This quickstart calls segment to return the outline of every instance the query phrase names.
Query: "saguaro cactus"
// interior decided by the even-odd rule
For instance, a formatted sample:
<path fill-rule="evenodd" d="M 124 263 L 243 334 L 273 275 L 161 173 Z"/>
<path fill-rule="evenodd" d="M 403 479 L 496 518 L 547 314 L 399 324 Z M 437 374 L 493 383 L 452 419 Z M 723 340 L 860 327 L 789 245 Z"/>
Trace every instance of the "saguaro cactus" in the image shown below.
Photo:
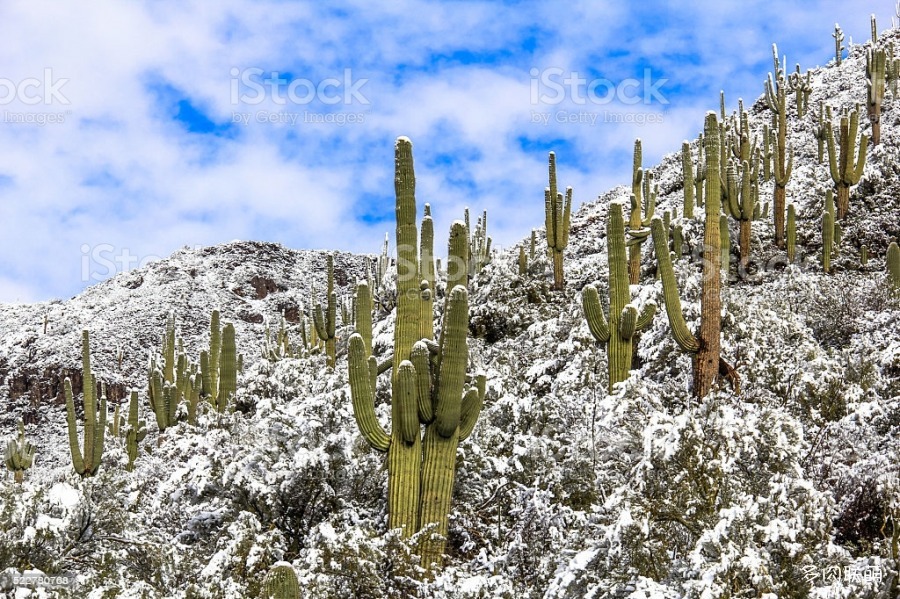
<path fill-rule="evenodd" d="M 826 107 L 824 103 L 820 103 L 818 116 L 816 119 L 816 126 L 814 132 L 815 137 L 817 141 L 817 161 L 821 164 L 824 159 L 824 150 L 827 139 L 828 131 L 828 124 L 832 119 L 832 110 L 830 105 Z"/>
<path fill-rule="evenodd" d="M 694 208 L 694 178 L 693 167 L 689 142 L 685 140 L 682 144 L 682 163 L 683 185 L 683 218 L 692 220 Z"/>
<path fill-rule="evenodd" d="M 794 263 L 796 254 L 796 211 L 793 203 L 788 205 L 787 212 L 786 245 L 787 255 L 789 263 Z"/>
<path fill-rule="evenodd" d="M 831 121 L 827 123 L 826 137 L 828 150 L 830 173 L 835 185 L 837 193 L 837 220 L 842 220 L 847 214 L 849 210 L 849 188 L 859 182 L 865 165 L 868 137 L 863 133 L 860 138 L 857 157 L 854 165 L 854 150 L 858 129 L 858 110 L 853 110 L 848 114 L 846 110 L 841 113 L 838 140 L 835 140 Z M 839 154 L 835 145 L 839 145 Z"/>
<path fill-rule="evenodd" d="M 262 599 L 300 599 L 301 595 L 298 578 L 294 569 L 291 565 L 286 562 L 280 562 L 273 565 L 266 576 L 263 585 Z"/>
<path fill-rule="evenodd" d="M 797 115 L 801 120 L 807 111 L 809 97 L 812 91 L 811 80 L 811 72 L 807 71 L 805 79 L 801 74 L 799 64 L 797 63 L 795 72 L 790 75 L 789 81 L 795 93 L 795 101 L 797 109 Z"/>
<path fill-rule="evenodd" d="M 784 248 L 784 228 L 786 197 L 786 186 L 791 176 L 793 161 L 793 150 L 786 143 L 787 133 L 786 86 L 783 68 L 780 66 L 776 47 L 773 43 L 773 51 L 775 75 L 770 74 L 766 82 L 765 91 L 766 103 L 776 116 L 777 129 L 773 146 L 774 174 L 775 185 L 773 206 L 774 210 L 775 242 L 777 247 Z"/>
<path fill-rule="evenodd" d="M 591 333 L 597 341 L 607 345 L 609 380 L 608 389 L 611 394 L 615 384 L 625 380 L 628 376 L 631 368 L 634 335 L 649 326 L 655 314 L 657 304 L 650 302 L 638 313 L 637 309 L 630 301 L 623 207 L 621 203 L 615 202 L 610 205 L 607 230 L 607 241 L 609 272 L 609 320 L 604 316 L 597 289 L 592 285 L 586 286 L 582 293 L 583 310 Z"/>
<path fill-rule="evenodd" d="M 886 75 L 887 57 L 884 49 L 871 48 L 867 51 L 866 60 L 867 108 L 869 118 L 872 125 L 872 144 L 878 146 L 880 142 L 880 122 L 883 100 L 886 88 Z"/>
<path fill-rule="evenodd" d="M 337 299 L 334 289 L 334 273 L 333 254 L 328 254 L 326 258 L 327 270 L 327 305 L 324 311 L 320 304 L 316 303 L 314 307 L 314 323 L 319 338 L 325 341 L 327 366 L 334 368 L 336 357 L 336 337 Z"/>
<path fill-rule="evenodd" d="M 886 262 L 889 281 L 895 293 L 900 293 L 900 248 L 896 242 L 893 242 L 889 245 L 886 257 Z"/>
<path fill-rule="evenodd" d="M 549 152 L 549 185 L 545 190 L 545 223 L 548 246 L 552 255 L 554 278 L 554 289 L 563 291 L 565 284 L 563 261 L 563 252 L 568 243 L 572 198 L 572 188 L 567 186 L 565 196 L 558 192 L 557 182 L 556 159 L 554 152 Z"/>
<path fill-rule="evenodd" d="M 735 393 L 739 393 L 739 378 L 736 372 L 721 356 L 720 344 L 721 310 L 721 271 L 720 224 L 721 202 L 719 159 L 720 155 L 718 125 L 715 112 L 708 112 L 705 123 L 705 134 L 707 169 L 707 193 L 705 216 L 700 328 L 696 335 L 690 332 L 684 318 L 662 219 L 654 218 L 651 226 L 656 253 L 663 286 L 666 310 L 675 341 L 684 350 L 694 355 L 693 366 L 693 394 L 700 399 L 708 394 L 718 374 L 724 374 L 730 381 Z"/>
<path fill-rule="evenodd" d="M 758 173 L 755 169 L 751 169 L 748 162 L 744 161 L 738 170 L 730 160 L 727 170 L 726 185 L 727 208 L 729 213 L 739 224 L 739 240 L 740 262 L 741 268 L 745 270 L 749 264 L 752 221 L 760 217 L 761 211 L 758 201 Z"/>
<path fill-rule="evenodd" d="M 67 376 L 64 382 L 64 391 L 67 409 L 67 419 L 70 450 L 75 471 L 83 477 L 95 475 L 99 469 L 103 453 L 107 414 L 106 394 L 101 392 L 99 411 L 97 407 L 96 384 L 90 366 L 89 332 L 85 329 L 82 334 L 83 392 L 85 421 L 83 433 L 84 437 L 84 451 L 80 449 L 76 425 L 76 416 L 71 381 Z"/>
<path fill-rule="evenodd" d="M 14 479 L 16 483 L 22 483 L 24 479 L 24 474 L 26 470 L 32 466 L 35 453 L 35 449 L 33 445 L 25 439 L 25 431 L 23 419 L 18 419 L 18 440 L 10 439 L 7 443 L 4 460 L 7 467 L 14 475 Z"/>
<path fill-rule="evenodd" d="M 367 357 L 365 343 L 360 334 L 351 335 L 349 345 L 349 374 L 354 414 L 360 432 L 372 447 L 388 453 L 388 525 L 408 536 L 423 526 L 435 525 L 437 535 L 422 543 L 423 564 L 440 563 L 447 531 L 447 520 L 454 475 L 457 443 L 472 433 L 484 396 L 484 379 L 480 377 L 472 388 L 465 389 L 465 370 L 467 361 L 468 295 L 465 286 L 469 250 L 465 224 L 458 221 L 451 226 L 448 265 L 448 288 L 444 320 L 439 342 L 423 336 L 421 301 L 427 301 L 431 291 L 422 281 L 417 246 L 415 187 L 411 141 L 399 137 L 395 149 L 395 190 L 397 199 L 398 299 L 393 355 L 386 364 L 378 365 L 374 357 Z M 378 371 L 392 369 L 391 434 L 386 433 L 376 418 L 374 408 L 374 381 Z M 420 424 L 426 424 L 424 455 Z"/>
<path fill-rule="evenodd" d="M 835 40 L 835 60 L 838 67 L 842 64 L 842 54 L 844 49 L 845 49 L 842 43 L 844 39 L 844 34 L 838 23 L 835 23 L 835 27 L 832 36 Z"/>
<path fill-rule="evenodd" d="M 367 281 L 359 281 L 357 285 L 356 296 L 355 327 L 355 332 L 361 335 L 364 343 L 367 358 L 371 355 L 372 351 L 373 324 L 372 319 L 373 304 L 372 295 Z"/>
<path fill-rule="evenodd" d="M 634 146 L 632 192 L 630 199 L 631 208 L 627 231 L 629 251 L 629 280 L 631 284 L 637 284 L 640 278 L 641 258 L 641 246 L 650 233 L 648 228 L 655 211 L 655 194 L 652 188 L 651 176 L 649 172 L 645 180 L 642 165 L 642 147 L 640 139 L 636 139 Z"/>

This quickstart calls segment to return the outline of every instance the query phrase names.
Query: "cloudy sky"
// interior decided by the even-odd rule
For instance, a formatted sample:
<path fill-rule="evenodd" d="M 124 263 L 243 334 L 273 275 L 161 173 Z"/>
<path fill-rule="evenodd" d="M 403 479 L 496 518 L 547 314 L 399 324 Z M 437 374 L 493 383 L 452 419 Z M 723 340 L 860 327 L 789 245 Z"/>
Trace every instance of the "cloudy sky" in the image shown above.
<path fill-rule="evenodd" d="M 805 70 L 833 59 L 835 21 L 854 42 L 869 40 L 869 13 L 876 13 L 881 30 L 889 27 L 896 0 L 775 2 L 708 0 L 555 2 L 395 1 L 379 6 L 360 1 L 306 2 L 243 0 L 149 2 L 4 0 L 0 14 L 0 302 L 35 301 L 69 297 L 119 270 L 132 268 L 186 246 L 210 245 L 236 239 L 276 241 L 291 247 L 377 252 L 385 232 L 393 228 L 393 142 L 401 134 L 413 139 L 419 201 L 431 203 L 441 237 L 466 206 L 489 212 L 489 231 L 498 246 L 513 244 L 542 223 L 547 151 L 557 151 L 561 183 L 574 186 L 576 202 L 590 201 L 614 185 L 629 182 L 633 138 L 642 137 L 646 166 L 699 132 L 705 110 L 718 108 L 718 91 L 725 89 L 730 111 L 739 97 L 755 100 L 771 67 L 771 44 Z"/>

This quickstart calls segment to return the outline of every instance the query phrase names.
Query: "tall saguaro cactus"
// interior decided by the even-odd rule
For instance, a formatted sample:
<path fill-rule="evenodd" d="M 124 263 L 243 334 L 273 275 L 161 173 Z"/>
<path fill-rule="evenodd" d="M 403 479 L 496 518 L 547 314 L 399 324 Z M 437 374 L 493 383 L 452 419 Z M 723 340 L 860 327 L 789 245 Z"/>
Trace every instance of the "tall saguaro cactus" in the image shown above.
<path fill-rule="evenodd" d="M 144 421 L 139 419 L 138 391 L 132 390 L 130 397 L 128 423 L 125 435 L 126 439 L 126 449 L 128 457 L 128 462 L 126 466 L 126 471 L 132 471 L 138 454 L 139 443 L 146 437 L 147 431 Z"/>
<path fill-rule="evenodd" d="M 721 186 L 719 164 L 720 155 L 718 125 L 715 112 L 707 113 L 705 124 L 705 135 L 707 167 L 707 198 L 705 208 L 705 221 L 700 328 L 696 335 L 690 332 L 683 315 L 672 263 L 668 250 L 668 241 L 662 218 L 654 218 L 651 226 L 656 253 L 663 286 L 666 310 L 675 341 L 684 351 L 693 354 L 693 394 L 700 399 L 709 393 L 718 374 L 722 373 L 730 380 L 735 393 L 739 393 L 739 379 L 735 370 L 721 357 L 720 340 L 721 316 L 721 270 L 722 260 L 720 242 Z"/>
<path fill-rule="evenodd" d="M 776 117 L 776 127 L 773 151 L 774 167 L 773 171 L 775 183 L 773 208 L 774 212 L 775 242 L 777 247 L 784 248 L 786 196 L 786 186 L 791 176 L 793 161 L 793 150 L 787 144 L 787 119 L 786 98 L 787 92 L 784 71 L 779 62 L 777 48 L 773 43 L 773 52 L 775 73 L 768 76 L 765 88 L 765 95 L 767 106 L 772 110 Z"/>
<path fill-rule="evenodd" d="M 634 144 L 633 165 L 632 193 L 630 197 L 631 210 L 627 229 L 629 252 L 628 270 L 630 284 L 637 284 L 640 278 L 641 258 L 641 246 L 650 233 L 648 227 L 655 211 L 655 196 L 649 172 L 645 178 L 642 166 L 642 145 L 640 139 L 636 139 Z"/>
<path fill-rule="evenodd" d="M 886 89 L 887 56 L 884 49 L 877 49 L 873 47 L 867 51 L 866 62 L 867 106 L 867 111 L 872 127 L 872 139 L 873 145 L 880 145 L 880 124 L 882 105 Z"/>
<path fill-rule="evenodd" d="M 692 219 L 694 215 L 694 179 L 693 166 L 689 142 L 685 140 L 682 144 L 682 162 L 683 186 L 683 217 L 686 219 Z"/>
<path fill-rule="evenodd" d="M 336 358 L 336 337 L 337 299 L 334 289 L 334 270 L 333 255 L 329 253 L 326 259 L 327 277 L 326 306 L 324 310 L 317 302 L 314 307 L 314 323 L 318 336 L 325 341 L 327 366 L 334 368 Z"/>
<path fill-rule="evenodd" d="M 91 371 L 90 358 L 89 333 L 85 329 L 82 334 L 83 392 L 85 422 L 83 431 L 84 441 L 84 448 L 82 453 L 79 443 L 76 425 L 76 416 L 71 381 L 67 376 L 63 383 L 67 409 L 67 419 L 70 450 L 75 471 L 83 477 L 95 475 L 98 471 L 103 454 L 107 415 L 106 394 L 101 392 L 99 411 L 97 406 L 96 383 Z"/>
<path fill-rule="evenodd" d="M 465 284 L 468 268 L 469 243 L 465 225 L 458 221 L 452 224 L 449 242 L 448 287 L 443 324 L 438 343 L 428 336 L 428 328 L 422 326 L 422 302 L 430 301 L 431 289 L 422 275 L 417 246 L 415 187 L 411 142 L 406 138 L 398 138 L 395 150 L 395 189 L 397 201 L 398 301 L 395 323 L 393 356 L 388 360 L 392 373 L 391 432 L 387 433 L 376 418 L 374 408 L 374 382 L 378 372 L 387 369 L 386 364 L 378 365 L 374 356 L 368 356 L 362 335 L 354 333 L 349 340 L 349 374 L 354 415 L 360 432 L 373 449 L 388 453 L 388 524 L 391 529 L 399 528 L 405 537 L 425 526 L 434 526 L 436 534 L 423 541 L 421 550 L 424 564 L 440 563 L 446 540 L 447 521 L 454 476 L 457 444 L 472 432 L 484 398 L 484 379 L 480 376 L 467 390 L 466 382 L 468 315 L 468 295 Z M 421 429 L 423 423 L 426 427 L 423 444 Z"/>
<path fill-rule="evenodd" d="M 549 152 L 549 185 L 545 190 L 545 221 L 547 241 L 552 256 L 554 279 L 554 289 L 563 291 L 565 284 L 563 261 L 563 252 L 568 243 L 572 198 L 572 188 L 567 186 L 565 196 L 558 192 L 557 180 L 556 157 L 554 152 Z"/>
<path fill-rule="evenodd" d="M 836 142 L 831 122 L 827 123 L 826 137 L 828 150 L 830 173 L 835 185 L 837 193 L 837 220 L 842 220 L 847 214 L 849 210 L 849 188 L 859 182 L 865 166 L 868 138 L 864 133 L 860 136 L 857 155 L 854 151 L 858 129 L 858 110 L 853 110 L 849 114 L 844 110 L 840 117 L 839 134 Z M 854 155 L 857 159 L 854 164 Z"/>
<path fill-rule="evenodd" d="M 749 264 L 752 221 L 760 217 L 761 212 L 758 200 L 758 172 L 750 167 L 749 163 L 744 161 L 738 170 L 730 160 L 727 169 L 726 185 L 727 209 L 729 213 L 739 224 L 739 239 L 740 261 L 742 269 L 746 269 Z"/>
<path fill-rule="evenodd" d="M 609 380 L 608 389 L 611 394 L 615 384 L 625 380 L 631 368 L 634 335 L 648 326 L 655 315 L 656 305 L 650 301 L 639 314 L 637 309 L 630 301 L 628 266 L 626 255 L 625 232 L 622 203 L 615 202 L 610 205 L 608 218 L 607 235 L 609 274 L 609 320 L 604 316 L 597 289 L 592 285 L 586 286 L 582 293 L 583 310 L 592 335 L 599 342 L 607 345 Z"/>

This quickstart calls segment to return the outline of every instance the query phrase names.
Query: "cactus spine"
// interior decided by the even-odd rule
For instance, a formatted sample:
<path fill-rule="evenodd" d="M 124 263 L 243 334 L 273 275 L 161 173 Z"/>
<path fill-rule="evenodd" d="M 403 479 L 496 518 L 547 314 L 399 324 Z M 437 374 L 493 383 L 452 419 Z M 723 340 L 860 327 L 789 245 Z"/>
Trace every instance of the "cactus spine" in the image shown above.
<path fill-rule="evenodd" d="M 883 100 L 886 88 L 886 69 L 887 57 L 884 49 L 876 49 L 874 47 L 867 50 L 866 61 L 867 109 L 872 128 L 872 141 L 875 146 L 880 145 L 880 122 Z M 873 18 L 873 34 L 874 32 L 874 16 Z"/>
<path fill-rule="evenodd" d="M 286 562 L 278 562 L 269 571 L 264 579 L 262 599 L 300 599 L 301 595 L 298 578 L 294 569 L 291 565 Z"/>
<path fill-rule="evenodd" d="M 427 283 L 420 285 L 422 278 L 418 268 L 415 187 L 411 142 L 405 138 L 398 138 L 395 150 L 395 190 L 397 199 L 398 301 L 394 338 L 394 354 L 389 360 L 392 372 L 392 433 L 385 432 L 375 417 L 373 380 L 380 368 L 373 357 L 367 357 L 362 335 L 352 334 L 349 344 L 349 372 L 354 415 L 361 433 L 372 447 L 388 453 L 388 521 L 390 529 L 400 528 L 403 535 L 408 536 L 423 526 L 436 525 L 437 536 L 426 540 L 422 546 L 423 561 L 427 568 L 433 562 L 440 563 L 444 547 L 457 444 L 471 433 L 479 413 L 484 394 L 484 379 L 480 377 L 474 387 L 465 390 L 465 370 L 467 362 L 468 296 L 465 286 L 468 269 L 469 244 L 465 225 L 457 221 L 451 226 L 448 267 L 448 286 L 451 290 L 445 301 L 445 314 L 439 342 L 423 336 L 421 302 L 431 295 Z M 421 423 L 426 425 L 424 444 L 421 435 Z"/>
<path fill-rule="evenodd" d="M 892 288 L 895 293 L 900 293 L 900 248 L 896 242 L 893 242 L 889 245 L 886 257 L 886 262 L 889 280 Z"/>
<path fill-rule="evenodd" d="M 683 315 L 673 268 L 667 246 L 667 240 L 662 219 L 654 218 L 651 226 L 663 287 L 666 310 L 674 338 L 683 350 L 694 355 L 693 366 L 693 394 L 700 399 L 710 392 L 717 375 L 721 372 L 730 380 L 735 393 L 739 393 L 739 377 L 732 367 L 721 357 L 720 343 L 721 311 L 720 285 L 721 269 L 721 253 L 720 224 L 721 202 L 719 159 L 720 155 L 718 125 L 715 112 L 708 112 L 705 123 L 705 135 L 707 166 L 707 197 L 705 209 L 705 221 L 700 328 L 695 336 L 688 328 Z"/>
<path fill-rule="evenodd" d="M 592 285 L 586 286 L 582 293 L 582 303 L 585 316 L 591 333 L 598 342 L 607 345 L 609 380 L 608 389 L 611 394 L 615 384 L 625 380 L 628 376 L 631 369 L 634 335 L 650 325 L 656 310 L 656 305 L 650 301 L 639 314 L 637 309 L 630 301 L 628 266 L 626 255 L 625 232 L 622 203 L 615 202 L 610 205 L 607 230 L 607 235 L 609 274 L 609 320 L 604 316 L 597 289 Z"/>
<path fill-rule="evenodd" d="M 655 211 L 655 193 L 652 187 L 652 176 L 648 171 L 646 179 L 642 168 L 642 147 L 640 139 L 636 139 L 634 146 L 632 192 L 630 197 L 631 209 L 627 232 L 629 251 L 629 280 L 631 284 L 637 284 L 640 278 L 641 260 L 641 246 L 650 233 L 648 227 Z"/>
<path fill-rule="evenodd" d="M 92 476 L 98 472 L 103 453 L 107 414 L 107 407 L 105 390 L 101 393 L 99 411 L 97 405 L 95 378 L 91 371 L 89 337 L 88 331 L 84 330 L 82 334 L 83 392 L 85 421 L 84 428 L 84 451 L 80 449 L 76 425 L 76 418 L 71 381 L 67 376 L 64 382 L 64 392 L 66 400 L 69 443 L 74 469 L 81 477 Z"/>
<path fill-rule="evenodd" d="M 327 305 L 324 311 L 321 305 L 316 303 L 314 307 L 314 323 L 319 338 L 325 341 L 326 359 L 327 366 L 333 368 L 336 360 L 336 339 L 337 299 L 334 289 L 334 272 L 333 255 L 329 254 L 326 258 L 327 278 Z"/>
<path fill-rule="evenodd" d="M 16 483 L 22 483 L 24 479 L 24 474 L 26 470 L 32 466 L 35 453 L 35 449 L 33 445 L 25 439 L 25 431 L 23 419 L 18 419 L 18 440 L 10 439 L 7 444 L 5 451 L 5 456 L 4 460 L 7 467 L 14 475 L 14 479 Z"/>
<path fill-rule="evenodd" d="M 545 224 L 548 247 L 552 256 L 554 279 L 554 289 L 563 291 L 565 284 L 563 261 L 563 252 L 568 243 L 572 198 L 572 188 L 567 186 L 565 196 L 558 192 L 557 182 L 556 159 L 554 152 L 549 152 L 549 185 L 545 190 Z"/>
<path fill-rule="evenodd" d="M 786 144 L 787 128 L 786 91 L 784 72 L 780 66 L 776 47 L 773 43 L 773 52 L 775 75 L 770 74 L 766 82 L 765 91 L 766 103 L 776 117 L 776 125 L 775 138 L 773 146 L 774 174 L 775 185 L 773 206 L 774 210 L 775 239 L 776 247 L 784 248 L 784 228 L 786 196 L 786 186 L 790 178 L 793 164 L 793 150 Z"/>
<path fill-rule="evenodd" d="M 849 114 L 845 111 L 841 113 L 838 140 L 835 140 L 831 121 L 827 122 L 826 136 L 828 151 L 830 172 L 837 191 L 837 209 L 836 220 L 842 220 L 847 214 L 849 210 L 849 187 L 859 182 L 865 165 L 868 137 L 863 133 L 860 138 L 857 157 L 854 165 L 854 151 L 858 129 L 858 110 L 853 110 Z M 839 154 L 835 146 L 839 144 Z"/>

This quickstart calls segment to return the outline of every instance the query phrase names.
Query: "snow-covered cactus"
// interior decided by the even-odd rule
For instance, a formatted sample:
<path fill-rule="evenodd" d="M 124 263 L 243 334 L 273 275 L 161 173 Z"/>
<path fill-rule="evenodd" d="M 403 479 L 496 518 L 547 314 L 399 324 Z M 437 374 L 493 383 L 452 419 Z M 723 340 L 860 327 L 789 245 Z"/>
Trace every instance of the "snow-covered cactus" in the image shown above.
<path fill-rule="evenodd" d="M 98 410 L 96 383 L 91 371 L 89 337 L 88 330 L 83 330 L 82 335 L 83 394 L 85 422 L 83 432 L 84 440 L 83 453 L 80 447 L 77 431 L 75 409 L 71 381 L 67 376 L 64 382 L 64 393 L 66 401 L 69 443 L 74 469 L 81 476 L 92 476 L 98 472 L 103 453 L 107 416 L 107 407 L 105 389 L 101 394 Z"/>
<path fill-rule="evenodd" d="M 701 398 L 709 393 L 717 376 L 721 371 L 730 381 L 735 393 L 739 393 L 739 378 L 736 372 L 721 356 L 720 344 L 721 310 L 721 200 L 719 161 L 720 155 L 718 125 L 715 112 L 708 112 L 704 128 L 705 134 L 707 169 L 707 196 L 705 208 L 705 220 L 700 327 L 696 335 L 689 330 L 683 315 L 672 263 L 668 250 L 668 240 L 661 217 L 654 218 L 651 224 L 653 239 L 663 286 L 666 310 L 674 338 L 683 350 L 694 355 L 693 366 L 693 394 Z"/>
<path fill-rule="evenodd" d="M 860 246 L 859 254 L 860 266 L 864 267 L 868 265 L 869 253 L 868 247 L 864 245 Z"/>
<path fill-rule="evenodd" d="M 550 152 L 548 164 L 549 176 L 549 185 L 545 190 L 545 222 L 547 242 L 552 257 L 554 278 L 554 289 L 563 291 L 565 284 L 563 261 L 563 252 L 568 243 L 572 198 L 572 187 L 566 187 L 565 196 L 558 192 L 556 164 L 556 157 L 554 152 Z"/>
<path fill-rule="evenodd" d="M 842 54 L 844 49 L 845 49 L 842 43 L 844 39 L 844 34 L 838 23 L 835 23 L 835 27 L 832 36 L 835 40 L 835 60 L 838 67 L 842 64 Z"/>
<path fill-rule="evenodd" d="M 774 178 L 775 182 L 773 207 L 774 213 L 775 243 L 778 248 L 784 248 L 784 233 L 786 202 L 786 187 L 791 175 L 793 163 L 793 149 L 786 144 L 787 134 L 786 83 L 783 69 L 780 65 L 777 52 L 777 48 L 773 43 L 774 74 L 769 74 L 765 87 L 765 97 L 767 105 L 776 116 L 775 137 L 773 145 Z"/>
<path fill-rule="evenodd" d="M 231 400 L 233 400 L 237 389 L 238 358 L 236 348 L 235 330 L 233 323 L 226 323 L 222 332 L 222 347 L 219 365 L 219 387 L 216 398 L 216 408 L 219 413 L 224 413 Z"/>
<path fill-rule="evenodd" d="M 18 439 L 10 439 L 7 444 L 5 451 L 4 459 L 7 469 L 12 472 L 16 483 L 22 483 L 24 479 L 24 474 L 26 470 L 32 466 L 35 453 L 35 449 L 33 445 L 25 439 L 25 429 L 23 419 L 18 419 Z"/>
<path fill-rule="evenodd" d="M 642 168 L 642 145 L 640 139 L 636 139 L 634 144 L 632 190 L 630 201 L 631 207 L 627 230 L 629 251 L 628 267 L 630 284 L 637 284 L 640 278 L 641 258 L 641 246 L 650 233 L 648 228 L 655 211 L 655 201 L 656 195 L 652 186 L 652 174 L 648 172 L 646 176 Z"/>
<path fill-rule="evenodd" d="M 596 287 L 588 285 L 582 290 L 582 303 L 585 316 L 591 333 L 598 342 L 607 345 L 608 368 L 609 378 L 608 391 L 612 393 L 614 385 L 626 379 L 631 368 L 634 338 L 635 334 L 649 326 L 656 311 L 656 303 L 648 302 L 640 312 L 631 302 L 626 251 L 623 205 L 617 201 L 610 205 L 608 218 L 607 233 L 609 275 L 609 319 L 605 318 Z"/>
<path fill-rule="evenodd" d="M 298 578 L 294 569 L 291 565 L 286 562 L 280 562 L 273 565 L 264 579 L 262 595 L 262 599 L 300 599 L 301 595 Z"/>
<path fill-rule="evenodd" d="M 831 121 L 827 122 L 826 138 L 828 150 L 830 173 L 835 185 L 837 193 L 837 205 L 836 220 L 842 220 L 847 214 L 849 210 L 849 188 L 859 182 L 865 165 L 868 138 L 865 134 L 861 134 L 857 148 L 858 116 L 858 110 L 848 112 L 844 110 L 840 117 L 839 134 L 836 141 Z"/>
<path fill-rule="evenodd" d="M 698 138 L 698 158 L 694 174 L 695 198 L 695 203 L 698 208 L 704 207 L 704 189 L 706 174 L 706 165 L 703 157 L 704 147 L 703 134 L 701 133 Z"/>
<path fill-rule="evenodd" d="M 491 260 L 491 248 L 492 240 L 487 234 L 487 211 L 485 210 L 477 222 L 474 231 L 471 236 L 470 243 L 470 259 L 473 273 L 477 275 Z M 423 220 L 423 235 L 425 224 Z"/>
<path fill-rule="evenodd" d="M 900 293 L 900 246 L 898 246 L 897 242 L 892 242 L 888 248 L 886 259 L 887 270 L 890 283 L 895 293 Z"/>
<path fill-rule="evenodd" d="M 873 47 L 867 51 L 866 60 L 867 110 L 869 119 L 872 125 L 872 144 L 878 146 L 880 142 L 880 123 L 882 108 L 886 87 L 887 56 L 884 49 L 877 49 Z"/>
<path fill-rule="evenodd" d="M 217 405 L 217 400 L 219 369 L 219 361 L 221 352 L 222 334 L 220 322 L 220 310 L 214 309 L 211 314 L 210 329 L 210 345 L 208 351 L 201 352 L 200 363 L 203 393 L 213 406 Z"/>
<path fill-rule="evenodd" d="M 125 434 L 126 444 L 126 450 L 128 457 L 128 462 L 126 466 L 126 471 L 132 471 L 138 454 L 139 443 L 146 437 L 147 433 L 145 422 L 139 419 L 138 392 L 132 389 L 130 396 L 128 421 Z"/>
<path fill-rule="evenodd" d="M 337 308 L 337 299 L 334 289 L 334 273 L 333 254 L 328 254 L 326 258 L 327 280 L 326 300 L 327 304 L 324 309 L 319 303 L 315 303 L 313 312 L 314 322 L 318 337 L 325 341 L 326 359 L 327 366 L 334 368 L 336 357 L 336 330 Z"/>
<path fill-rule="evenodd" d="M 521 278 L 527 275 L 528 265 L 528 258 L 524 246 L 520 246 L 519 251 L 517 263 L 518 265 L 518 274 Z"/>
<path fill-rule="evenodd" d="M 833 214 L 825 211 L 822 218 L 822 235 L 823 243 L 822 260 L 823 270 L 826 274 L 831 272 L 831 260 L 834 250 L 834 240 L 835 222 Z"/>
<path fill-rule="evenodd" d="M 801 120 L 807 111 L 809 97 L 812 91 L 811 80 L 811 72 L 807 71 L 805 78 L 801 75 L 800 69 L 800 65 L 796 64 L 796 71 L 790 75 L 789 82 L 795 94 L 795 101 L 797 109 L 797 115 Z"/>
<path fill-rule="evenodd" d="M 793 263 L 795 261 L 796 253 L 796 211 L 793 203 L 788 205 L 787 210 L 786 243 L 787 256 L 789 263 Z"/>

